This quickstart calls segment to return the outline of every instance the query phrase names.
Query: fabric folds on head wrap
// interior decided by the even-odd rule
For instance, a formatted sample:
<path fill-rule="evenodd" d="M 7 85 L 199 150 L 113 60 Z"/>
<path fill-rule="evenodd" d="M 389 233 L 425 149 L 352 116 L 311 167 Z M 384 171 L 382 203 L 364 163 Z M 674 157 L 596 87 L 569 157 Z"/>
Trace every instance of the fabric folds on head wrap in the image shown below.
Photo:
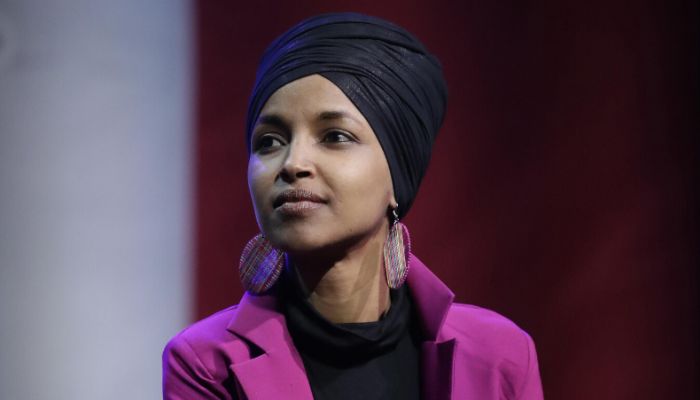
<path fill-rule="evenodd" d="M 353 13 L 335 13 L 316 16 L 303 21 L 280 36 L 266 50 L 259 66 L 247 116 L 247 145 L 250 152 L 252 130 L 265 103 L 276 90 L 288 83 L 308 75 L 319 74 L 328 79 L 341 89 L 368 121 L 382 147 L 390 169 L 394 191 L 399 207 L 399 218 L 405 216 L 412 204 L 429 163 L 432 146 L 443 119 L 446 106 L 447 90 L 439 61 L 412 35 L 401 27 L 376 17 Z"/>

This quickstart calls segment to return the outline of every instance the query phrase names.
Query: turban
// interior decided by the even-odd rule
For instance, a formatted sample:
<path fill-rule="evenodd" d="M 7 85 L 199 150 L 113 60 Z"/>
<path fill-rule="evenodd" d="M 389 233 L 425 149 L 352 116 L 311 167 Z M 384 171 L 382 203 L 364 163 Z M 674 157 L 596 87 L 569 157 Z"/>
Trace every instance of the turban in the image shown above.
<path fill-rule="evenodd" d="M 383 150 L 390 170 L 395 197 L 399 205 L 399 218 L 405 216 L 412 204 L 429 163 L 432 146 L 443 119 L 447 97 L 447 90 L 439 61 L 411 34 L 401 27 L 379 18 L 355 13 L 332 13 L 311 17 L 294 26 L 271 43 L 261 59 L 249 104 L 246 128 L 249 152 L 252 130 L 266 101 L 276 90 L 290 82 L 317 73 L 334 83 L 362 113 L 374 132 Z"/>

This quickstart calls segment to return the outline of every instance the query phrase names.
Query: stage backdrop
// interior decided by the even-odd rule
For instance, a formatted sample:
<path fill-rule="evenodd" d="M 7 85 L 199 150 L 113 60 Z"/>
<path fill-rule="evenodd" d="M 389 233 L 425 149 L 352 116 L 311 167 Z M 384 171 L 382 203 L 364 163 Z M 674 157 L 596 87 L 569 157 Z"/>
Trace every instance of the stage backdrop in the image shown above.
<path fill-rule="evenodd" d="M 244 118 L 258 58 L 271 39 L 302 18 L 321 12 L 353 10 L 383 16 L 413 31 L 442 61 L 450 89 L 447 117 L 434 149 L 432 163 L 413 209 L 405 221 L 411 231 L 415 253 L 454 290 L 458 301 L 485 306 L 509 317 L 535 337 L 546 397 L 552 399 L 633 399 L 696 398 L 698 393 L 697 252 L 693 183 L 698 149 L 693 104 L 697 91 L 697 6 L 690 2 L 625 2 L 421 1 L 348 1 L 244 2 L 202 0 L 198 2 L 199 87 L 197 132 L 196 249 L 196 319 L 236 302 L 242 294 L 236 271 L 242 246 L 257 232 L 245 179 L 247 156 L 244 143 Z"/>

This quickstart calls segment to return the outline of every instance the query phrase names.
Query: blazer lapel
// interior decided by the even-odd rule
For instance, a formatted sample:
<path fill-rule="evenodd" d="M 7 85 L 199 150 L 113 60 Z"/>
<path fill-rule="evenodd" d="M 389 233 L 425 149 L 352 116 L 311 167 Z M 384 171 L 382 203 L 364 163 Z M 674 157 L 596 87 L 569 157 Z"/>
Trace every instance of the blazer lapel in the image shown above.
<path fill-rule="evenodd" d="M 248 360 L 232 364 L 230 367 L 240 384 L 248 400 L 280 398 L 296 400 L 314 399 L 305 372 L 302 359 L 296 350 L 288 333 L 283 315 L 276 311 L 276 299 L 274 295 L 256 296 L 246 293 L 240 303 L 238 312 L 228 325 L 229 330 L 239 336 L 244 338 L 262 350 L 263 354 Z"/>
<path fill-rule="evenodd" d="M 455 354 L 457 343 L 455 338 L 441 336 L 442 327 L 453 302 L 454 295 L 445 284 L 440 281 L 418 258 L 411 254 L 410 261 L 410 272 L 408 276 L 408 284 L 421 321 L 425 341 L 422 346 L 422 395 L 424 399 L 436 400 L 451 399 L 455 383 L 453 378 L 454 374 Z"/>
<path fill-rule="evenodd" d="M 424 342 L 422 348 L 422 398 L 430 400 L 446 400 L 452 398 L 452 393 L 454 372 L 453 368 L 456 343 L 456 339 L 452 339 L 442 342 Z"/>

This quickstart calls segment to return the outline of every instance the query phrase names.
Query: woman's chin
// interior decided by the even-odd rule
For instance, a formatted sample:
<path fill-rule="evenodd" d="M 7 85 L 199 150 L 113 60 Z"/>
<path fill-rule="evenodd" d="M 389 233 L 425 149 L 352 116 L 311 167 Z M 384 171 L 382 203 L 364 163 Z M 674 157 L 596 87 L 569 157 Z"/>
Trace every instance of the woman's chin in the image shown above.
<path fill-rule="evenodd" d="M 303 224 L 282 224 L 276 225 L 272 224 L 268 228 L 266 234 L 268 239 L 275 248 L 288 253 L 304 253 L 313 251 L 327 246 L 334 235 L 327 230 L 319 229 L 319 225 Z"/>
<path fill-rule="evenodd" d="M 306 237 L 302 235 L 290 235 L 286 237 L 278 237 L 274 235 L 269 237 L 273 246 L 278 249 L 291 255 L 302 254 L 308 254 L 322 249 L 328 244 L 320 240 L 314 238 Z"/>
<path fill-rule="evenodd" d="M 297 234 L 280 236 L 273 235 L 269 238 L 274 247 L 286 253 L 294 258 L 305 258 L 308 256 L 324 257 L 324 255 L 330 256 L 336 253 L 342 253 L 346 244 L 344 240 L 333 240 L 326 235 L 306 235 L 298 233 Z"/>

